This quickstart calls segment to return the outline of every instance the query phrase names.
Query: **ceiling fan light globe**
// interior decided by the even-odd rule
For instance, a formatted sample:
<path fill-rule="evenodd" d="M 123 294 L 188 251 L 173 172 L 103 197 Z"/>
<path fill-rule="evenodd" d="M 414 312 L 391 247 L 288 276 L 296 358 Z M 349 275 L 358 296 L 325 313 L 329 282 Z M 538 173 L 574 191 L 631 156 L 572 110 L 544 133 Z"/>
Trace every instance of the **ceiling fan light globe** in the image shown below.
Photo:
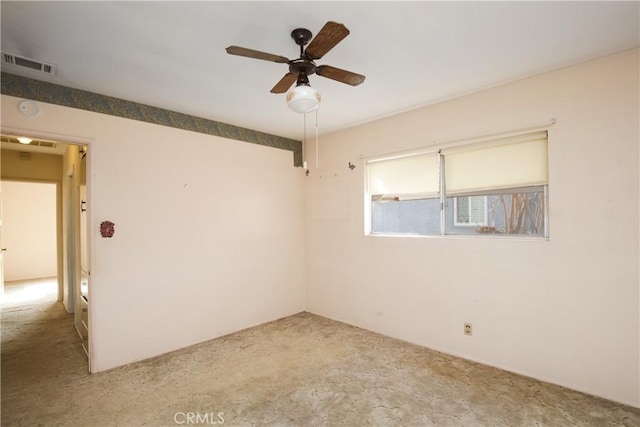
<path fill-rule="evenodd" d="M 296 113 L 308 113 L 317 109 L 321 99 L 320 93 L 308 85 L 301 85 L 295 87 L 288 92 L 286 97 L 289 108 Z"/>

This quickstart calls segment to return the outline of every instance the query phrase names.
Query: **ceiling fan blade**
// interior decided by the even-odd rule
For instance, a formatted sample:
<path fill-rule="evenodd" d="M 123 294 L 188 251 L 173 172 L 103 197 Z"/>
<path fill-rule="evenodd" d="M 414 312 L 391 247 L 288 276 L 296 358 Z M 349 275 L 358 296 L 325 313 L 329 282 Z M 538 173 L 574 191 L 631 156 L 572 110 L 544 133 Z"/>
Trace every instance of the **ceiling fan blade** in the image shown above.
<path fill-rule="evenodd" d="M 344 70 L 334 67 L 326 65 L 322 65 L 317 67 L 316 74 L 331 79 L 354 86 L 361 84 L 365 80 L 365 76 L 359 74 Z"/>
<path fill-rule="evenodd" d="M 313 40 L 309 44 L 305 51 L 307 56 L 314 60 L 321 58 L 330 50 L 346 37 L 351 32 L 342 24 L 331 21 L 328 21 L 323 27 Z"/>
<path fill-rule="evenodd" d="M 283 93 L 287 92 L 290 87 L 296 82 L 297 78 L 296 74 L 291 73 L 287 73 L 270 91 L 272 93 Z"/>
<path fill-rule="evenodd" d="M 289 59 L 285 57 L 272 54 L 250 49 L 237 46 L 230 46 L 226 48 L 226 52 L 230 54 L 235 55 L 258 59 L 279 63 L 288 63 Z"/>

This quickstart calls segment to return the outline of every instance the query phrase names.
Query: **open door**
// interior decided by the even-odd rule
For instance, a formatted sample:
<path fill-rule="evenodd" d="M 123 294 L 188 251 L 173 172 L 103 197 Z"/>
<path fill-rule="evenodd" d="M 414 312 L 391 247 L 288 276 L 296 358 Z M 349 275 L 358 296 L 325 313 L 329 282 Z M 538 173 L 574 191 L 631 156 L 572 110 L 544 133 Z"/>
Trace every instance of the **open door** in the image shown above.
<path fill-rule="evenodd" d="M 82 341 L 82 345 L 86 355 L 89 359 L 89 322 L 88 318 L 89 304 L 88 288 L 90 275 L 88 257 L 87 224 L 87 169 L 86 164 L 87 146 L 70 145 L 64 155 L 63 166 L 66 172 L 63 183 L 64 193 L 64 208 L 65 248 L 64 252 L 66 269 L 65 273 L 66 281 L 65 286 L 68 290 L 67 299 L 69 306 L 73 307 L 74 319 L 74 325 Z"/>
<path fill-rule="evenodd" d="M 79 244 L 80 250 L 80 277 L 79 288 L 77 289 L 78 301 L 78 308 L 76 312 L 76 327 L 82 339 L 83 348 L 88 357 L 89 356 L 88 337 L 88 290 L 90 271 L 89 272 L 88 253 L 87 228 L 87 188 L 86 181 L 80 185 L 80 240 Z"/>

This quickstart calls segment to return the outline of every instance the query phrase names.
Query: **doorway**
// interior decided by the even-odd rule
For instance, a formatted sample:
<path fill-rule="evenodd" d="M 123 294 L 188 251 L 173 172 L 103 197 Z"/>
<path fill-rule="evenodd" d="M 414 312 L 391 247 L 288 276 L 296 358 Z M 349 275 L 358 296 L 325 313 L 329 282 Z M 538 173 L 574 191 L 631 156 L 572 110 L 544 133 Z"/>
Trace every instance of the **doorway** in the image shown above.
<path fill-rule="evenodd" d="M 89 223 L 86 218 L 89 206 L 87 194 L 87 146 L 47 140 L 34 140 L 29 144 L 19 143 L 16 136 L 2 134 L 2 199 L 0 203 L 4 210 L 4 220 L 1 229 L 3 236 L 3 261 L 4 282 L 20 281 L 20 294 L 36 293 L 36 289 L 48 289 L 48 293 L 53 288 L 43 286 L 41 281 L 34 282 L 33 287 L 25 279 L 55 278 L 56 299 L 63 304 L 79 336 L 82 348 L 90 363 L 88 286 L 90 271 L 87 228 Z M 28 198 L 30 193 L 34 196 L 28 202 L 20 204 L 15 201 Z M 37 220 L 44 216 L 48 222 L 40 226 Z M 48 271 L 41 266 L 47 260 Z M 42 191 L 36 190 L 47 188 L 46 197 Z M 18 267 L 27 272 L 18 274 Z M 44 237 L 53 244 L 45 244 Z M 44 209 L 45 200 L 49 206 Z"/>

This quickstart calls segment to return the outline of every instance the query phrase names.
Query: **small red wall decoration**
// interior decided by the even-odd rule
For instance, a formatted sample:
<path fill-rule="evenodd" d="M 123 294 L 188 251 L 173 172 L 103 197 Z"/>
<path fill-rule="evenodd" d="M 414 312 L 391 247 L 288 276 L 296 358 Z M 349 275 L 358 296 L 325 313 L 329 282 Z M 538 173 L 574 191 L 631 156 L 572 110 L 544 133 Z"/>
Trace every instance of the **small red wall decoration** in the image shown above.
<path fill-rule="evenodd" d="M 110 221 L 103 221 L 100 226 L 100 232 L 103 238 L 112 238 L 115 232 L 114 226 L 116 225 L 112 222 Z"/>

